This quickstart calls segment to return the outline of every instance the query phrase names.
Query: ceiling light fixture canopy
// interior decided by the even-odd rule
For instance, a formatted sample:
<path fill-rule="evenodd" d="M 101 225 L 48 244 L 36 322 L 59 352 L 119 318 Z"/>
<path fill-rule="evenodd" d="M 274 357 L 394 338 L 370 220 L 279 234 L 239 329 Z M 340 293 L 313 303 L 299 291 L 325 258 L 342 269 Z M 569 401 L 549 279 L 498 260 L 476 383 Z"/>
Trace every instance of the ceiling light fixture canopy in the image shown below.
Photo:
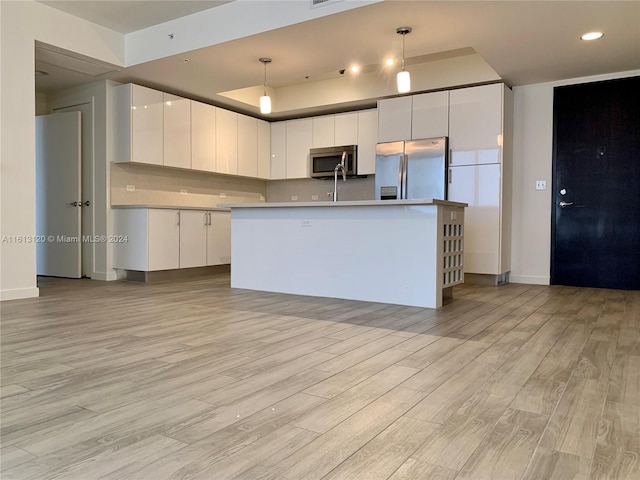
<path fill-rule="evenodd" d="M 399 93 L 408 93 L 411 89 L 411 85 L 410 76 L 409 72 L 405 70 L 405 36 L 412 31 L 412 27 L 398 27 L 395 33 L 402 35 L 403 42 L 402 51 L 402 67 L 401 71 L 397 75 L 397 89 Z"/>
<path fill-rule="evenodd" d="M 272 62 L 271 58 L 263 57 L 258 59 L 264 66 L 264 73 L 263 96 L 260 97 L 260 112 L 263 114 L 270 114 L 272 110 L 271 103 L 271 98 L 267 95 L 266 91 L 267 79 L 267 64 Z"/>

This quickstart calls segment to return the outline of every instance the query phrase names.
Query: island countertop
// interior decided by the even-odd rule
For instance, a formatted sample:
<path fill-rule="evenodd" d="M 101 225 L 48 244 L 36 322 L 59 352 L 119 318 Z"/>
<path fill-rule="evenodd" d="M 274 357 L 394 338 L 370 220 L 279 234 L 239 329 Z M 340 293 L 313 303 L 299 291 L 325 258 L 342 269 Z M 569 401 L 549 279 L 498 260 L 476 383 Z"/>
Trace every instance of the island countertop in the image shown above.
<path fill-rule="evenodd" d="M 469 204 L 464 203 L 435 199 L 408 199 L 404 200 L 372 200 L 340 201 L 336 202 L 330 201 L 292 202 L 254 203 L 223 204 L 217 206 L 227 208 L 289 208 L 312 207 L 354 207 L 403 206 L 426 205 L 437 205 L 455 207 L 465 207 Z"/>

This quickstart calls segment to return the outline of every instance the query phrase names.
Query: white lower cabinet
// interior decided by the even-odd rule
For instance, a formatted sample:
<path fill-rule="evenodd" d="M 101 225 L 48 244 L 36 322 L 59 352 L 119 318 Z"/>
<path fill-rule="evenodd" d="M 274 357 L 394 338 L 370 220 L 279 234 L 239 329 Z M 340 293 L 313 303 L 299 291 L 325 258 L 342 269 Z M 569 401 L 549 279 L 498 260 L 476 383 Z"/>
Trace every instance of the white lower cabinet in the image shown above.
<path fill-rule="evenodd" d="M 208 217 L 207 212 L 196 210 L 180 210 L 180 259 L 179 264 L 180 268 L 200 267 L 207 265 L 207 233 Z"/>
<path fill-rule="evenodd" d="M 230 212 L 218 211 L 211 211 L 206 213 L 208 214 L 208 222 L 206 246 L 206 251 L 207 265 L 219 265 L 230 264 L 231 258 L 231 217 Z"/>
<path fill-rule="evenodd" d="M 127 238 L 126 242 L 114 243 L 114 268 L 137 271 L 154 271 L 227 264 L 230 263 L 231 237 L 230 230 L 230 212 L 224 211 L 163 209 L 162 208 L 114 208 L 114 233 L 121 238 Z"/>

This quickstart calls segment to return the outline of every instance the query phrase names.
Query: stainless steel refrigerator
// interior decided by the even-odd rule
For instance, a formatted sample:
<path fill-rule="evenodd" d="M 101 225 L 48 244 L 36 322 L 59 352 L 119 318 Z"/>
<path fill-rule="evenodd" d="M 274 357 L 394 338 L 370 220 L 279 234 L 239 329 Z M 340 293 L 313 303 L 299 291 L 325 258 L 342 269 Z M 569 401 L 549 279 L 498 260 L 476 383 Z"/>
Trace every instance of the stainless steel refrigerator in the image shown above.
<path fill-rule="evenodd" d="M 424 199 L 429 198 L 445 200 L 447 197 L 448 137 L 439 137 L 427 139 L 380 143 L 376 147 L 375 188 L 375 200 L 404 199 Z"/>

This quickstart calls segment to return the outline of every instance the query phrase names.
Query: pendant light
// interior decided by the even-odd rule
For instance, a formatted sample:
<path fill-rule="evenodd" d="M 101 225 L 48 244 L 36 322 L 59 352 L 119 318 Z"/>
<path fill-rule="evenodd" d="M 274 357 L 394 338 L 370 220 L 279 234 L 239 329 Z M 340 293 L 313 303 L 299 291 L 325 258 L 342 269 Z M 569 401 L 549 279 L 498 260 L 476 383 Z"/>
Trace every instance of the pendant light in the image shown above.
<path fill-rule="evenodd" d="M 396 33 L 402 35 L 403 40 L 402 55 L 402 69 L 397 75 L 397 89 L 399 93 L 408 93 L 411 89 L 410 75 L 408 71 L 405 70 L 405 36 L 412 31 L 411 27 L 400 27 L 396 29 Z"/>
<path fill-rule="evenodd" d="M 267 64 L 271 62 L 271 58 L 267 58 L 261 57 L 263 58 L 259 58 L 259 62 L 263 63 L 264 67 L 264 85 L 263 83 L 264 90 L 264 94 L 260 98 L 260 112 L 263 114 L 270 114 L 272 110 L 271 105 L 271 98 L 267 95 L 266 91 L 267 77 Z"/>

